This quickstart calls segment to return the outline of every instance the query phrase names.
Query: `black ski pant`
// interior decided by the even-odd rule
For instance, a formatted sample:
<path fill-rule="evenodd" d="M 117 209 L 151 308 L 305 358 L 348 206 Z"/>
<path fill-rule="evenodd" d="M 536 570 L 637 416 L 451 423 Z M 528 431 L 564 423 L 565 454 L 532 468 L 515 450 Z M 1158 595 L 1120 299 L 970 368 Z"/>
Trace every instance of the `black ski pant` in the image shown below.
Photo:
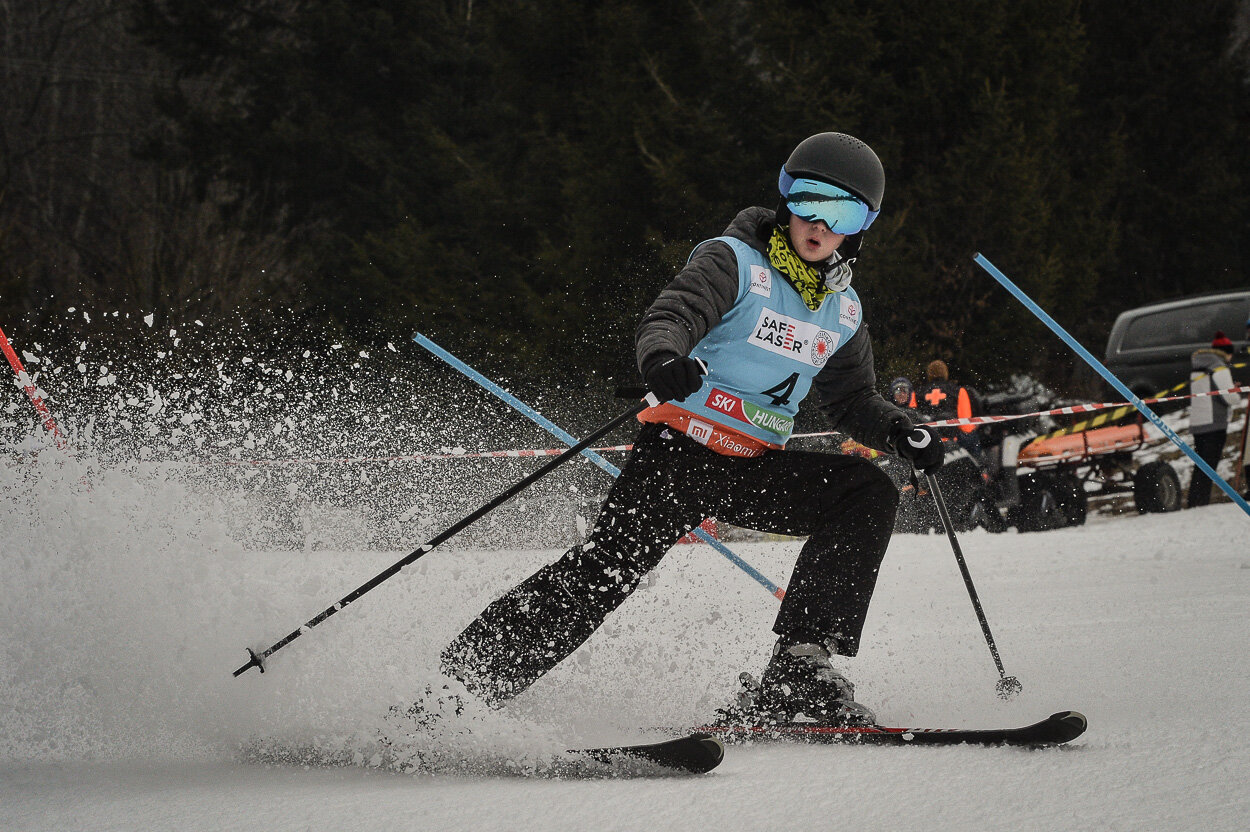
<path fill-rule="evenodd" d="M 780 635 L 798 632 L 832 640 L 838 653 L 855 656 L 879 569 L 894 525 L 899 493 L 887 475 L 864 458 L 802 451 L 773 451 L 752 459 L 726 457 L 663 425 L 644 425 L 625 467 L 611 489 L 589 538 L 488 606 L 442 653 L 443 670 L 489 703 L 498 704 L 522 692 L 581 645 L 630 594 L 677 541 L 709 517 L 759 531 L 809 537 L 800 552 L 773 629 Z"/>
<path fill-rule="evenodd" d="M 1226 429 L 1193 435 L 1194 449 L 1198 456 L 1210 465 L 1213 469 L 1217 469 L 1222 455 L 1227 436 Z M 1190 508 L 1209 505 L 1213 481 L 1195 466 L 1191 478 L 1186 507 Z"/>

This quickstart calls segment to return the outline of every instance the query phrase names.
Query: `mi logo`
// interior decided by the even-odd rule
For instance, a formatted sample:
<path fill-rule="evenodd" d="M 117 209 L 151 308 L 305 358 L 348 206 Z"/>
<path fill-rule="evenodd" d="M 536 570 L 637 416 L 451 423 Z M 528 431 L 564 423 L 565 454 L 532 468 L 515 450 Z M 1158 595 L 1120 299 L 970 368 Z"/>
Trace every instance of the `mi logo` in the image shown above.
<path fill-rule="evenodd" d="M 713 426 L 693 418 L 690 418 L 687 428 L 687 434 L 701 444 L 707 445 L 712 438 L 713 430 Z"/>

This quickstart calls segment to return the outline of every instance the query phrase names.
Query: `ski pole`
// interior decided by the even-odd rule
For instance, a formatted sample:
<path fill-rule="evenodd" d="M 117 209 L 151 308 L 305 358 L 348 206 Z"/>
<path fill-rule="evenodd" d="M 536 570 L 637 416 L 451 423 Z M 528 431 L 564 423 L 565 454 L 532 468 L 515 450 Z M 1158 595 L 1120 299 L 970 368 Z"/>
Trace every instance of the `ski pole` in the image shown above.
<path fill-rule="evenodd" d="M 557 438 L 571 445 L 578 441 L 573 436 L 516 397 L 422 334 L 415 333 L 413 340 L 487 390 Z M 701 528 L 695 528 L 693 534 L 729 560 L 778 599 L 784 599 L 785 589 L 773 582 L 721 542 Z M 588 459 L 613 477 L 619 476 L 620 469 L 593 451 L 588 450 L 582 453 Z"/>
<path fill-rule="evenodd" d="M 1195 466 L 1223 491 L 1243 512 L 1250 516 L 1250 504 L 1181 438 L 1149 407 L 1138 397 L 1117 377 L 1039 306 L 981 254 L 977 252 L 974 256 L 975 262 L 1006 289 L 1120 393 L 1165 436 L 1194 462 Z"/>
<path fill-rule="evenodd" d="M 948 510 L 935 476 L 926 474 L 926 481 L 935 501 L 941 521 L 948 537 L 986 641 L 1000 676 L 996 689 L 999 697 L 1005 700 L 1012 698 L 1022 690 L 1022 684 L 1015 676 L 1006 676 L 1002 660 L 991 632 L 966 562 L 955 534 Z"/>
<path fill-rule="evenodd" d="M 598 428 L 585 438 L 473 512 L 440 533 L 399 561 L 338 601 L 277 642 L 258 654 L 250 648 L 246 648 L 251 659 L 232 673 L 236 677 L 256 666 L 264 674 L 264 660 L 364 595 L 462 530 L 525 489 L 563 463 L 577 456 L 594 442 L 620 425 L 634 417 L 648 406 L 655 406 L 659 403 L 651 393 L 646 398 Z"/>

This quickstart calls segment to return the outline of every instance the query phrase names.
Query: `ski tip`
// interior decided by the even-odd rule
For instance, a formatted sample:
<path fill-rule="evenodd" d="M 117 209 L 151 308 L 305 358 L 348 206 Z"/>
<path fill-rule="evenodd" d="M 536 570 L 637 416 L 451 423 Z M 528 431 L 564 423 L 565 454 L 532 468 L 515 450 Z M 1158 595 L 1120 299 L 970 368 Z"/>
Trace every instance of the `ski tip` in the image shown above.
<path fill-rule="evenodd" d="M 1068 742 L 1084 733 L 1088 726 L 1087 718 L 1081 713 L 1069 710 L 1052 714 L 1048 721 L 1062 729 L 1063 742 Z"/>
<path fill-rule="evenodd" d="M 717 738 L 704 732 L 695 732 L 666 743 L 662 743 L 644 751 L 644 756 L 671 768 L 682 770 L 694 774 L 703 774 L 711 771 L 723 761 L 725 754 L 725 745 Z"/>
<path fill-rule="evenodd" d="M 716 768 L 724 759 L 725 747 L 719 739 L 703 732 L 696 732 L 661 742 L 598 748 L 569 749 L 566 754 L 582 756 L 605 763 L 626 760 L 643 761 L 666 769 L 693 774 L 704 774 Z M 645 768 L 640 774 L 647 774 Z"/>
<path fill-rule="evenodd" d="M 725 754 L 725 746 L 722 740 L 710 734 L 704 733 L 697 733 L 692 736 L 703 748 L 709 764 L 708 770 L 717 766 L 723 761 Z"/>

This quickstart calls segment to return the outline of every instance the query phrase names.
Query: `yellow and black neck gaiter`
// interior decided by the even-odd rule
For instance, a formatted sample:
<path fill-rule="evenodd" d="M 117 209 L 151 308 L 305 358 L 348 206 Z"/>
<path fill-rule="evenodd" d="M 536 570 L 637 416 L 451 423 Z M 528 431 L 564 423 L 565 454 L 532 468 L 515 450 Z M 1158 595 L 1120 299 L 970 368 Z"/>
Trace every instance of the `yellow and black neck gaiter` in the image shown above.
<path fill-rule="evenodd" d="M 813 311 L 817 311 L 832 290 L 827 286 L 823 275 L 816 269 L 804 262 L 793 249 L 783 225 L 774 226 L 768 247 L 768 255 L 770 262 L 787 280 L 800 295 L 806 306 Z"/>

